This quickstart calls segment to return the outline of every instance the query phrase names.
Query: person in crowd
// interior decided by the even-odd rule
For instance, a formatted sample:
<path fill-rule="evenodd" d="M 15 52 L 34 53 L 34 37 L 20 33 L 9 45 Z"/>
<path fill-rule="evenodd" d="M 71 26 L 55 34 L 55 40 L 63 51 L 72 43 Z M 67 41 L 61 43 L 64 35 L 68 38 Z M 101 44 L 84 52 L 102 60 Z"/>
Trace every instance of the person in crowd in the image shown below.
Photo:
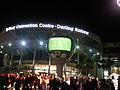
<path fill-rule="evenodd" d="M 3 90 L 4 87 L 3 82 L 3 76 L 4 75 L 0 74 L 0 90 Z"/>
<path fill-rule="evenodd" d="M 21 90 L 29 90 L 29 86 L 28 86 L 30 83 L 30 77 L 27 76 L 29 75 L 26 75 L 23 83 L 23 89 Z"/>
<path fill-rule="evenodd" d="M 69 86 L 67 82 L 66 83 L 67 78 L 66 81 L 63 76 L 61 79 L 61 90 L 69 90 Z"/>
<path fill-rule="evenodd" d="M 109 79 L 107 80 L 103 78 L 104 79 L 98 79 L 96 80 L 94 76 L 94 78 L 85 76 L 76 76 L 71 77 L 67 76 L 68 77 L 64 78 L 55 77 L 55 75 L 50 76 L 52 77 L 40 75 L 33 75 L 17 74 L 0 74 L 0 90 L 13 90 L 13 87 L 16 90 L 99 90 L 103 89 L 108 90 L 115 90 L 114 84 L 113 83 L 111 79 L 109 81 Z M 118 90 L 120 90 L 120 79 L 118 79 Z"/>
<path fill-rule="evenodd" d="M 118 90 L 120 90 L 120 76 L 118 76 Z"/>
<path fill-rule="evenodd" d="M 59 78 L 56 78 L 55 75 L 52 75 L 49 82 L 50 88 L 50 90 L 59 90 L 60 85 L 60 81 Z"/>
<path fill-rule="evenodd" d="M 11 87 L 15 86 L 14 85 L 15 79 L 15 75 L 10 75 L 10 77 Z"/>
<path fill-rule="evenodd" d="M 101 79 L 100 84 L 100 88 L 107 89 L 109 88 L 109 84 L 108 86 L 106 79 L 102 78 L 104 79 Z"/>
<path fill-rule="evenodd" d="M 3 82 L 2 83 L 4 84 L 5 88 L 5 90 L 7 90 L 7 88 L 9 84 L 8 80 L 9 82 L 9 78 L 7 74 L 3 77 Z"/>
<path fill-rule="evenodd" d="M 82 90 L 90 90 L 88 89 L 92 90 L 96 90 L 96 87 L 91 78 L 88 78 L 84 84 L 83 87 L 84 89 Z"/>
<path fill-rule="evenodd" d="M 21 86 L 23 82 L 21 81 L 23 81 L 22 78 L 22 74 L 16 79 L 15 83 L 16 81 L 15 86 L 15 90 L 20 90 Z"/>
<path fill-rule="evenodd" d="M 70 89 L 72 90 L 76 90 L 77 89 L 76 86 L 77 86 L 76 83 L 76 79 L 75 81 L 74 77 L 70 77 Z"/>
<path fill-rule="evenodd" d="M 110 83 L 109 81 L 110 85 L 109 83 L 110 87 L 110 90 L 115 90 L 114 84 L 112 80 L 110 79 L 109 78 Z"/>

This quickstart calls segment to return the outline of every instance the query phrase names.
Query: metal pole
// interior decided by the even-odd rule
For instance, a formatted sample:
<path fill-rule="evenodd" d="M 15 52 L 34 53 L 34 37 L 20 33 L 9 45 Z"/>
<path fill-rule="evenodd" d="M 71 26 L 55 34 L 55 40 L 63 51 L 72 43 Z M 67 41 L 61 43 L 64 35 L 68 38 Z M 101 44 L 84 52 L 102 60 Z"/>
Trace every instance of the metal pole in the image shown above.
<path fill-rule="evenodd" d="M 64 73 L 66 79 L 66 64 L 65 62 L 64 69 Z"/>
<path fill-rule="evenodd" d="M 36 53 L 36 48 L 35 46 L 34 51 L 33 61 L 32 66 L 33 64 L 32 70 L 33 75 L 35 73 L 34 69 L 35 65 Z"/>
<path fill-rule="evenodd" d="M 6 69 L 7 65 L 7 54 L 5 54 L 4 56 L 3 63 L 4 61 L 4 66 Z"/>
<path fill-rule="evenodd" d="M 43 60 L 43 48 L 41 44 L 40 46 L 41 54 L 41 58 L 39 59 Z"/>
<path fill-rule="evenodd" d="M 48 75 L 50 75 L 50 71 L 51 63 L 51 57 L 49 55 L 49 59 L 48 70 Z"/>
<path fill-rule="evenodd" d="M 93 54 L 92 57 L 93 61 L 94 59 L 95 65 L 95 75 L 97 78 L 97 61 L 96 54 Z"/>
<path fill-rule="evenodd" d="M 78 49 L 77 56 L 77 62 L 79 65 L 79 51 Z"/>
<path fill-rule="evenodd" d="M 77 49 L 77 62 L 79 65 L 79 49 Z M 77 39 L 77 45 L 79 45 L 79 39 Z"/>
<path fill-rule="evenodd" d="M 97 76 L 97 61 L 95 61 L 96 63 L 96 78 Z"/>
<path fill-rule="evenodd" d="M 20 69 L 22 65 L 21 66 L 22 62 L 22 60 L 23 52 L 21 47 L 20 59 L 19 62 L 19 71 Z"/>
<path fill-rule="evenodd" d="M 12 49 L 10 61 L 10 74 L 12 70 L 12 68 L 11 70 L 12 65 L 13 53 L 13 49 Z"/>

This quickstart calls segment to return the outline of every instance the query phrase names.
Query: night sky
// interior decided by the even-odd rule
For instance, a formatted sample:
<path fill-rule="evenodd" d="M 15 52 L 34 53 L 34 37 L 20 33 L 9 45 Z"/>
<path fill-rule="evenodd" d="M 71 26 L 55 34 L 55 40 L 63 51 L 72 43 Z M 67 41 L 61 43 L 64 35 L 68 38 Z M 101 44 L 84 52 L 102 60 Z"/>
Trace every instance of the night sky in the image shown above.
<path fill-rule="evenodd" d="M 120 7 L 117 6 L 116 1 L 117 0 L 89 0 L 69 1 L 69 2 L 61 0 L 57 1 L 47 1 L 43 2 L 39 1 L 40 2 L 34 1 L 25 2 L 19 1 L 7 4 L 5 3 L 4 2 L 2 6 L 0 6 L 0 29 L 19 24 L 26 24 L 39 22 L 46 23 L 59 24 L 71 26 L 81 28 L 87 31 L 93 32 L 94 33 L 98 35 L 102 40 L 102 42 L 120 42 L 120 32 L 119 34 L 120 26 Z"/>

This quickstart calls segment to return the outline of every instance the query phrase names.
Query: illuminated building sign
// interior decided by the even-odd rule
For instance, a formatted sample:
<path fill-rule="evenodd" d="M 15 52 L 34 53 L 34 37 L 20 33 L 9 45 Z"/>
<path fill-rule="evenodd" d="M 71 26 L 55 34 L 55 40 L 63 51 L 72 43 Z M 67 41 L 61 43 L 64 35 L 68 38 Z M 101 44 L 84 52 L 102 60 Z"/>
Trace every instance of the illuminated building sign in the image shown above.
<path fill-rule="evenodd" d="M 11 27 L 6 28 L 6 32 L 17 29 L 23 28 L 27 28 L 38 27 L 38 24 L 27 24 L 23 25 L 18 25 Z"/>
<path fill-rule="evenodd" d="M 15 30 L 15 26 L 11 27 L 6 28 L 6 32 L 13 30 Z"/>
<path fill-rule="evenodd" d="M 90 33 L 81 29 L 75 28 L 75 31 L 78 32 L 88 35 Z"/>
<path fill-rule="evenodd" d="M 38 25 L 36 24 L 28 24 L 24 25 L 18 25 L 17 24 L 16 29 L 23 28 L 29 28 L 34 27 L 38 27 Z"/>
<path fill-rule="evenodd" d="M 38 24 L 30 24 L 18 25 L 11 27 L 6 28 L 5 30 L 6 32 L 11 31 L 16 29 L 29 28 L 39 28 L 37 27 L 42 28 L 55 28 L 65 30 L 78 32 L 88 35 L 89 35 L 89 32 L 86 31 L 81 29 L 71 27 L 67 26 L 59 25 L 60 24 L 55 25 L 51 24 L 45 24 L 42 23 Z"/>
<path fill-rule="evenodd" d="M 40 23 L 39 26 L 39 27 L 48 28 L 54 28 L 55 26 L 51 24 L 44 24 Z"/>
<path fill-rule="evenodd" d="M 73 31 L 74 28 L 66 26 L 57 25 L 58 30 L 59 29 L 63 29 Z"/>

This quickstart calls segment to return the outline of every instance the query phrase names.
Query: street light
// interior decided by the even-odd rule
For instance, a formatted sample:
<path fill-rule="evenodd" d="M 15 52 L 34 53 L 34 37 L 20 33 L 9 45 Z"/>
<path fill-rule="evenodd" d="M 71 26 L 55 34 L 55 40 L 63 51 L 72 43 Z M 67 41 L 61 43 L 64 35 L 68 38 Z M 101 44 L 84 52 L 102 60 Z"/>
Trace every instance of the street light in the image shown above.
<path fill-rule="evenodd" d="M 43 47 L 42 46 L 44 45 L 43 41 L 41 41 L 39 42 L 41 49 L 41 53 L 42 51 L 41 56 L 43 60 Z"/>
<path fill-rule="evenodd" d="M 3 60 L 5 68 L 6 68 L 7 64 L 7 60 L 6 62 L 8 56 L 7 52 L 4 56 L 4 59 Z"/>
<path fill-rule="evenodd" d="M 13 55 L 13 50 L 11 46 L 12 46 L 12 43 L 8 43 L 9 48 L 10 46 L 11 52 L 11 56 L 9 64 L 10 65 L 9 70 L 10 68 L 10 74 L 11 72 L 12 63 Z"/>
<path fill-rule="evenodd" d="M 35 73 L 34 70 L 36 57 L 36 47 L 34 43 L 34 52 L 32 66 L 33 64 L 32 71 L 33 75 Z M 44 44 L 41 40 L 39 43 L 40 47 L 44 45 Z"/>
<path fill-rule="evenodd" d="M 97 61 L 99 58 L 100 53 L 96 52 L 98 53 L 93 54 L 93 56 L 92 57 L 95 62 L 96 74 L 96 78 L 98 76 L 97 73 L 98 75 L 97 69 L 98 65 L 97 67 Z"/>
<path fill-rule="evenodd" d="M 36 47 L 34 47 L 34 52 L 33 61 L 32 65 L 33 64 L 32 72 L 34 75 L 34 69 L 35 65 L 36 53 Z"/>
<path fill-rule="evenodd" d="M 92 52 L 92 49 L 89 49 L 89 52 Z"/>
<path fill-rule="evenodd" d="M 85 35 L 83 35 L 77 38 L 77 45 L 79 45 L 82 41 L 81 40 L 85 37 L 87 36 Z M 79 51 L 80 47 L 78 46 L 76 46 L 77 52 L 78 50 L 77 55 L 77 63 L 79 64 L 80 63 L 79 60 L 79 56 L 80 52 Z M 85 54 L 83 50 L 80 51 L 82 52 L 86 55 L 86 52 Z M 88 57 L 86 57 L 86 58 L 87 58 Z"/>
<path fill-rule="evenodd" d="M 35 72 L 34 70 L 36 57 L 36 47 L 34 43 L 33 47 L 34 45 L 34 52 L 32 65 L 33 65 L 32 70 L 32 74 L 36 73 Z"/>
<path fill-rule="evenodd" d="M 23 53 L 22 48 L 21 46 L 21 51 L 19 63 L 19 68 L 20 70 L 21 66 L 22 62 L 21 64 Z M 21 45 L 24 46 L 26 45 L 26 42 L 25 41 L 21 41 Z"/>
<path fill-rule="evenodd" d="M 8 46 L 12 46 L 12 44 L 10 43 L 8 43 Z"/>

